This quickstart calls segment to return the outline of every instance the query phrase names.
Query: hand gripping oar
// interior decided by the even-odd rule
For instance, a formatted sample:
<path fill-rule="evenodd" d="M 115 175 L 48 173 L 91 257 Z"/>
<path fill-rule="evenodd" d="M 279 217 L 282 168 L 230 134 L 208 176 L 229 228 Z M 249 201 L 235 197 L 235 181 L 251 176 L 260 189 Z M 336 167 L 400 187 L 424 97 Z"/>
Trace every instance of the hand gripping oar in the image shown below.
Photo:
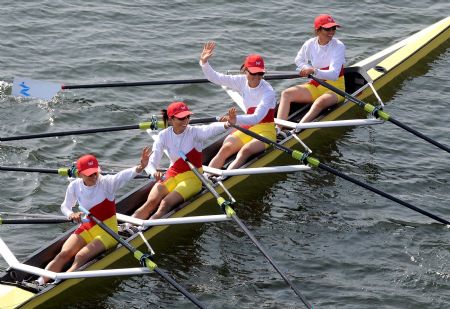
<path fill-rule="evenodd" d="M 77 177 L 78 173 L 75 167 L 67 168 L 50 169 L 42 168 L 32 168 L 24 167 L 4 166 L 0 166 L 0 171 L 6 171 L 29 172 L 34 172 L 52 174 L 56 174 L 62 176 L 73 177 Z M 141 179 L 147 179 L 151 178 L 151 175 L 145 176 L 147 175 L 138 175 L 134 178 Z M 117 173 L 103 172 L 100 174 L 105 175 L 113 175 Z"/>
<path fill-rule="evenodd" d="M 180 152 L 180 157 L 187 163 L 189 167 L 216 199 L 219 206 L 220 206 L 227 216 L 232 218 L 239 226 L 251 240 L 253 243 L 265 257 L 269 262 L 281 276 L 284 280 L 301 300 L 305 306 L 309 309 L 313 307 L 305 298 L 301 293 L 292 283 L 274 261 L 246 226 L 240 219 L 236 214 L 234 210 L 230 207 L 229 202 L 219 195 L 203 174 L 199 172 L 195 166 L 189 161 L 184 153 Z"/>
<path fill-rule="evenodd" d="M 142 86 L 165 85 L 188 84 L 210 83 L 210 81 L 206 79 L 191 79 L 169 80 L 144 81 L 140 82 L 125 82 L 103 83 L 82 84 L 76 85 L 63 85 L 53 82 L 36 80 L 20 77 L 15 77 L 13 82 L 12 93 L 13 96 L 19 96 L 31 98 L 40 98 L 45 100 L 49 100 L 61 90 L 69 89 L 108 88 Z M 267 80 L 275 80 L 299 78 L 299 73 L 295 72 L 291 74 L 279 74 L 267 75 L 263 78 Z"/>
<path fill-rule="evenodd" d="M 264 137 L 249 130 L 241 127 L 237 125 L 230 125 L 233 127 L 252 137 L 256 138 L 264 143 L 271 145 L 275 148 L 284 152 L 290 155 L 295 159 L 299 160 L 305 164 L 307 163 L 313 167 L 318 167 L 364 188 L 404 206 L 410 209 L 420 213 L 433 219 L 441 223 L 448 225 L 450 222 L 433 214 L 432 214 L 413 205 L 397 198 L 387 193 L 382 191 L 362 182 L 339 171 L 333 168 L 322 163 L 318 159 L 309 156 L 309 153 L 305 153 L 295 150 L 289 148 Z"/>
<path fill-rule="evenodd" d="M 138 129 L 143 130 L 152 129 L 150 130 L 155 130 L 164 128 L 164 124 L 163 121 L 158 121 L 156 116 L 152 116 L 150 122 L 144 122 L 134 125 L 115 126 L 109 127 L 98 128 L 66 131 L 57 132 L 39 133 L 35 134 L 14 136 L 6 137 L 0 137 L 0 141 L 9 141 L 40 138 L 55 137 L 73 135 L 78 135 L 96 133 L 109 132 Z M 194 119 L 190 120 L 190 124 L 205 123 L 214 122 L 218 121 L 218 117 L 208 117 L 206 118 L 202 118 Z"/>
<path fill-rule="evenodd" d="M 157 266 L 150 258 L 150 254 L 145 254 L 140 251 L 124 240 L 116 233 L 100 220 L 90 213 L 88 210 L 81 206 L 78 208 L 83 212 L 90 218 L 99 226 L 119 243 L 131 252 L 136 259 L 140 262 L 142 266 L 147 268 L 155 272 L 168 282 L 185 296 L 193 303 L 200 308 L 205 308 L 205 306 L 201 304 L 197 298 L 189 292 L 172 278 Z"/>
<path fill-rule="evenodd" d="M 370 104 L 366 103 L 347 93 L 312 75 L 307 76 L 312 79 L 327 88 L 353 102 L 365 110 L 366 112 L 374 114 L 374 116 L 390 122 L 407 131 L 419 137 L 443 150 L 444 150 L 450 153 L 450 148 L 428 137 L 414 129 L 406 125 L 395 119 L 387 113 L 377 108 Z"/>

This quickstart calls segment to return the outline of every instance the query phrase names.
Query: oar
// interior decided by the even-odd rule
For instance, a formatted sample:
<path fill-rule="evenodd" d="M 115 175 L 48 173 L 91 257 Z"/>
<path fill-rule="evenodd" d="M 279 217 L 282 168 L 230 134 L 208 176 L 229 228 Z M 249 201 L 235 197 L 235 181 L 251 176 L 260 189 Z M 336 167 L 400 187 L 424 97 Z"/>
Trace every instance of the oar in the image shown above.
<path fill-rule="evenodd" d="M 150 259 L 151 255 L 143 253 L 124 240 L 115 232 L 100 220 L 90 213 L 88 210 L 81 206 L 78 208 L 83 212 L 90 218 L 99 226 L 119 243 L 133 254 L 134 257 L 139 261 L 141 265 L 155 272 L 179 291 L 198 307 L 201 308 L 205 308 L 205 306 L 193 295 L 189 292 L 161 269 L 157 265 L 157 264 Z"/>
<path fill-rule="evenodd" d="M 40 133 L 35 134 L 14 136 L 6 137 L 0 137 L 0 141 L 9 141 L 42 138 L 53 137 L 73 135 L 77 135 L 94 133 L 109 132 L 138 129 L 145 130 L 149 129 L 154 130 L 165 128 L 163 121 L 158 121 L 154 115 L 151 121 L 139 123 L 140 124 L 107 127 L 99 128 L 76 130 L 56 132 Z M 191 124 L 204 123 L 214 122 L 218 121 L 219 117 L 209 117 L 205 118 L 201 118 L 189 120 Z"/>
<path fill-rule="evenodd" d="M 390 115 L 382 110 L 378 109 L 372 105 L 364 102 L 349 94 L 312 75 L 307 76 L 314 80 L 323 86 L 327 88 L 353 102 L 362 108 L 369 113 L 373 113 L 375 117 L 378 117 L 386 121 L 388 121 L 409 132 L 419 137 L 443 150 L 444 150 L 450 153 L 450 148 L 434 140 L 412 128 L 406 125 L 395 119 Z"/>
<path fill-rule="evenodd" d="M 327 171 L 337 176 L 347 180 L 353 183 L 384 197 L 404 206 L 410 209 L 420 213 L 433 219 L 441 223 L 448 225 L 450 222 L 433 214 L 432 214 L 413 205 L 397 198 L 387 193 L 373 187 L 347 175 L 333 168 L 322 163 L 317 159 L 313 157 L 310 157 L 308 153 L 304 153 L 296 150 L 293 150 L 287 147 L 262 136 L 251 131 L 247 129 L 241 127 L 237 125 L 231 125 L 235 128 L 250 136 L 251 136 L 267 144 L 271 145 L 275 148 L 284 152 L 290 155 L 295 159 L 299 160 L 305 164 L 307 163 L 313 167 L 317 167 Z"/>
<path fill-rule="evenodd" d="M 179 80 L 158 80 L 154 81 L 132 82 L 103 83 L 86 84 L 74 85 L 62 85 L 61 90 L 70 89 L 102 88 L 119 87 L 148 86 L 159 85 L 166 85 L 187 84 L 210 83 L 209 79 L 181 79 Z M 267 80 L 292 79 L 301 77 L 297 72 L 290 74 L 282 74 L 267 75 L 263 78 Z"/>
<path fill-rule="evenodd" d="M 55 224 L 73 222 L 65 217 L 57 218 L 32 218 L 12 219 L 5 219 L 0 216 L 0 225 L 9 224 Z"/>
<path fill-rule="evenodd" d="M 0 171 L 7 171 L 30 172 L 35 172 L 39 173 L 56 174 L 62 176 L 73 177 L 77 177 L 78 175 L 77 170 L 74 168 L 60 168 L 56 169 L 36 168 L 21 167 L 7 166 L 0 166 Z M 134 178 L 141 179 L 147 179 L 151 177 L 151 176 L 142 175 L 138 175 Z M 100 173 L 103 175 L 113 175 L 117 173 L 105 172 Z"/>
<path fill-rule="evenodd" d="M 216 199 L 218 204 L 223 210 L 227 216 L 232 218 L 239 226 L 251 240 L 255 246 L 256 246 L 269 262 L 281 276 L 284 280 L 301 300 L 307 308 L 313 308 L 312 306 L 305 298 L 301 293 L 292 283 L 269 255 L 259 242 L 246 226 L 240 219 L 236 214 L 234 210 L 230 207 L 229 202 L 219 195 L 203 174 L 199 172 L 195 166 L 189 161 L 184 153 L 180 152 L 180 157 L 188 164 L 190 168 L 194 173 L 197 176 Z"/>
<path fill-rule="evenodd" d="M 202 78 L 192 79 L 166 80 L 145 81 L 139 82 L 124 82 L 102 83 L 83 84 L 75 85 L 62 85 L 57 83 L 30 79 L 19 77 L 15 77 L 13 82 L 12 95 L 17 96 L 40 98 L 46 100 L 50 99 L 57 94 L 60 90 L 71 89 L 103 88 L 120 87 L 148 86 L 161 85 L 191 84 L 210 83 L 210 81 Z M 267 80 L 291 79 L 300 77 L 297 71 L 290 74 L 271 74 L 264 77 Z"/>

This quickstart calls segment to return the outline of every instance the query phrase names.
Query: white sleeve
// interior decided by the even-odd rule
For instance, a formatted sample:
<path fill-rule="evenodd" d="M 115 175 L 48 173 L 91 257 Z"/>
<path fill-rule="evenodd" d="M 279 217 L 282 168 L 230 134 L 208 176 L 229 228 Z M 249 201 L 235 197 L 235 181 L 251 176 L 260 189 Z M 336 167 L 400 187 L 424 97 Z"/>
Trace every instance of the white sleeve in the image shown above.
<path fill-rule="evenodd" d="M 228 87 L 228 88 L 241 92 L 241 88 L 243 84 L 241 79 L 245 78 L 244 76 L 228 75 L 217 72 L 212 68 L 208 62 L 202 65 L 200 62 L 200 65 L 205 76 L 208 80 L 216 84 Z"/>
<path fill-rule="evenodd" d="M 311 67 L 311 66 L 308 61 L 307 50 L 307 45 L 306 43 L 302 45 L 302 46 L 294 60 L 298 70 L 301 71 L 302 69 Z"/>
<path fill-rule="evenodd" d="M 107 187 L 107 191 L 113 193 L 114 193 L 126 184 L 131 180 L 139 174 L 137 173 L 136 172 L 136 166 L 129 168 L 121 171 L 114 175 L 109 175 L 101 176 Z"/>
<path fill-rule="evenodd" d="M 162 131 L 161 130 L 153 144 L 152 149 L 152 153 L 150 157 L 149 162 L 145 170 L 148 175 L 154 175 L 154 174 L 159 166 L 161 159 L 163 155 L 163 145 L 164 145 L 163 141 L 164 137 L 163 136 L 165 133 L 167 129 L 166 129 Z"/>
<path fill-rule="evenodd" d="M 68 186 L 66 190 L 65 198 L 62 204 L 61 205 L 61 212 L 68 218 L 73 212 L 72 208 L 76 206 L 77 200 L 75 192 L 75 181 L 77 181 L 78 180 L 73 180 Z"/>
<path fill-rule="evenodd" d="M 195 133 L 196 138 L 201 141 L 208 139 L 226 131 L 227 130 L 224 126 L 225 122 L 216 122 L 207 125 L 193 126 L 192 127 Z"/>
<path fill-rule="evenodd" d="M 270 108 L 275 108 L 275 92 L 272 90 L 266 90 L 261 101 L 257 106 L 253 114 L 237 115 L 237 124 L 242 125 L 254 125 L 260 122 L 266 116 Z"/>
<path fill-rule="evenodd" d="M 342 68 L 345 63 L 345 45 L 341 43 L 338 43 L 335 48 L 331 57 L 330 65 L 328 70 L 319 70 L 321 69 L 316 70 L 315 76 L 320 79 L 327 80 L 332 80 L 334 81 L 338 79 Z"/>

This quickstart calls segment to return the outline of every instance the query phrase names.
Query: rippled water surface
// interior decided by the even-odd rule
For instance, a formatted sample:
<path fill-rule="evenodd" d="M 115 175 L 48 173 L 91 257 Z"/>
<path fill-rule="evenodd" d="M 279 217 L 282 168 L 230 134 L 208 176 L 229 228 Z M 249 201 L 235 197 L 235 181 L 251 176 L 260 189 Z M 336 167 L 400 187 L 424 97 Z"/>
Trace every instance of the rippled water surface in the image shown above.
<path fill-rule="evenodd" d="M 293 59 L 302 43 L 312 35 L 312 22 L 315 15 L 324 12 L 332 14 L 342 26 L 336 34 L 347 45 L 347 63 L 352 64 L 445 17 L 450 11 L 449 1 L 346 1 L 310 2 L 286 0 L 274 1 L 90 1 L 80 3 L 64 1 L 41 1 L 3 2 L 1 7 L 3 27 L 0 33 L 1 79 L 10 84 L 15 75 L 70 84 L 196 78 L 203 78 L 197 60 L 204 41 L 215 40 L 219 46 L 211 62 L 218 70 L 238 69 L 246 54 L 256 52 L 264 55 L 269 70 L 294 71 Z M 305 173 L 259 177 L 233 188 L 232 192 L 238 200 L 237 212 L 315 308 L 446 308 L 450 301 L 449 230 L 425 217 L 320 170 Z M 211 308 L 302 308 L 299 300 L 235 225 L 228 223 L 176 228 L 173 238 L 163 240 L 157 249 L 157 264 L 166 269 Z M 381 126 L 323 131 L 311 147 L 321 161 L 441 217 L 450 219 L 448 184 L 449 155 L 387 122 Z M 208 85 L 173 85 L 165 86 L 63 91 L 53 102 L 17 99 L 1 92 L 0 136 L 134 124 L 144 121 L 175 99 L 188 101 L 198 117 L 221 115 L 232 103 L 220 87 Z M 450 51 L 448 43 L 380 93 L 390 114 L 441 142 L 449 144 Z M 152 142 L 146 134 L 138 131 L 120 132 L 0 143 L 0 165 L 52 168 L 67 167 L 82 154 L 90 152 L 98 156 L 105 170 L 117 170 L 136 163 L 141 147 Z M 155 276 L 140 278 L 101 279 L 89 281 L 75 293 L 63 297 L 53 304 L 57 307 L 136 308 L 186 308 L 190 302 Z M 68 181 L 60 176 L 2 171 L 0 175 L 0 211 L 58 214 Z M 70 227 L 64 226 L 0 226 L 0 235 L 20 260 Z M 277 94 L 293 81 L 273 81 Z M 136 179 L 122 193 L 139 184 Z M 124 265 L 136 265 L 131 257 Z M 0 270 L 7 266 L 1 259 Z"/>

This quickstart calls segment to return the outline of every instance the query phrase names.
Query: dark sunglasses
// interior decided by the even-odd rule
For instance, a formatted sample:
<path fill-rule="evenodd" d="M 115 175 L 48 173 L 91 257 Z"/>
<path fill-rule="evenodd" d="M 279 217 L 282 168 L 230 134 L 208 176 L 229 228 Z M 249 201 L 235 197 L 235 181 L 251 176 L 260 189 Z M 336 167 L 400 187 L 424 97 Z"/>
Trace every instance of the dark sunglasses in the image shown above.
<path fill-rule="evenodd" d="M 248 73 L 253 76 L 257 75 L 258 76 L 264 76 L 265 73 L 263 72 L 251 73 L 251 72 L 247 70 Z"/>
<path fill-rule="evenodd" d="M 329 28 L 322 28 L 324 27 L 320 28 L 323 29 L 324 31 L 328 31 L 326 32 L 333 30 L 334 32 L 337 28 L 338 27 L 334 26 Z"/>
<path fill-rule="evenodd" d="M 173 118 L 179 119 L 177 120 L 183 121 L 187 119 L 190 119 L 190 115 L 188 115 L 182 118 L 174 117 Z"/>

